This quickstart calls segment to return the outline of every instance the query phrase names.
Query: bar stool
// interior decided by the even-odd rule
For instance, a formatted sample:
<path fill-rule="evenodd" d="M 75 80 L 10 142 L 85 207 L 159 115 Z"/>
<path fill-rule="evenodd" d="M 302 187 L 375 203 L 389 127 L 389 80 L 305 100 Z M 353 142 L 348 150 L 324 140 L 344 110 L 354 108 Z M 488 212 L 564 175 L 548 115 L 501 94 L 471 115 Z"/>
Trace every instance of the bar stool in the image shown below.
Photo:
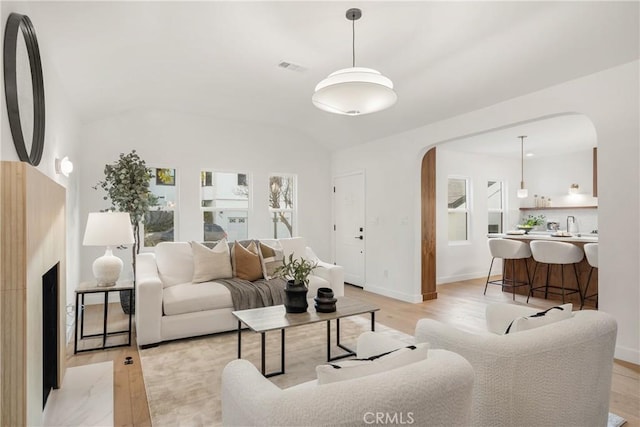
<path fill-rule="evenodd" d="M 584 301 L 579 282 L 576 264 L 580 262 L 584 256 L 584 252 L 579 246 L 569 243 L 537 240 L 531 242 L 530 246 L 533 258 L 536 262 L 532 279 L 533 283 L 535 280 L 535 275 L 539 264 L 547 264 L 547 269 L 545 285 L 537 287 L 531 287 L 527 301 L 528 303 L 529 297 L 533 295 L 533 291 L 544 288 L 545 290 L 545 300 L 549 293 L 558 295 L 562 295 L 562 302 L 565 303 L 565 296 L 574 293 L 578 293 L 580 297 L 581 305 Z M 572 264 L 576 280 L 576 289 L 565 289 L 564 278 L 564 266 Z M 549 283 L 550 270 L 553 265 L 561 265 L 561 286 L 551 285 Z M 560 289 L 561 293 L 553 292 L 549 292 L 549 288 Z"/>
<path fill-rule="evenodd" d="M 598 243 L 589 243 L 584 245 L 584 252 L 586 256 L 587 261 L 591 267 L 589 273 L 587 281 L 584 292 L 584 296 L 581 308 L 582 309 L 584 305 L 584 301 L 588 299 L 595 298 L 596 306 L 596 310 L 598 307 L 598 294 L 597 292 L 591 295 L 588 295 L 588 290 L 593 271 L 593 270 L 598 268 Z"/>
<path fill-rule="evenodd" d="M 484 295 L 486 295 L 488 284 L 492 284 L 511 287 L 513 292 L 513 300 L 515 300 L 515 288 L 521 286 L 529 286 L 531 293 L 531 284 L 527 262 L 526 260 L 531 257 L 531 251 L 528 244 L 517 240 L 498 238 L 492 238 L 488 240 L 488 244 L 492 257 L 490 267 L 485 286 Z M 503 259 L 502 279 L 498 280 L 490 281 L 491 272 L 493 263 L 496 258 Z M 515 261 L 519 259 L 524 260 L 527 278 L 526 282 L 524 281 L 517 281 L 515 275 Z M 512 260 L 512 280 L 505 280 L 505 275 L 506 265 L 508 260 Z"/>

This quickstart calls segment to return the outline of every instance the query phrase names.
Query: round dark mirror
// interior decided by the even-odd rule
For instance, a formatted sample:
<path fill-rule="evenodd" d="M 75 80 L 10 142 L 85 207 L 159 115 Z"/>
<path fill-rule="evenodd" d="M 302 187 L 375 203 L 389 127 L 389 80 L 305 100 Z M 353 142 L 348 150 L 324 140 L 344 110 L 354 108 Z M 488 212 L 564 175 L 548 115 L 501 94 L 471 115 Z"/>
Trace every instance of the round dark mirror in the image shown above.
<path fill-rule="evenodd" d="M 5 93 L 9 123 L 16 150 L 21 161 L 25 161 L 35 166 L 39 164 L 42 156 L 44 145 L 45 116 L 43 79 L 40 54 L 37 40 L 33 26 L 29 18 L 25 15 L 11 13 L 8 18 L 5 31 L 4 46 L 4 73 Z"/>

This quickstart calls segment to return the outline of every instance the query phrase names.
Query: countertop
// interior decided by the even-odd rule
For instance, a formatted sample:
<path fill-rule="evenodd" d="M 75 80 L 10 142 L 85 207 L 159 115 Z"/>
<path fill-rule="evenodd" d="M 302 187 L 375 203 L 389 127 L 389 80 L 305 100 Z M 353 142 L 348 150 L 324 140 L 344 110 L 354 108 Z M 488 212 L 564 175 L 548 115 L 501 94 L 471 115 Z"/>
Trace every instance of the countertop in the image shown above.
<path fill-rule="evenodd" d="M 584 235 L 579 233 L 575 235 L 563 237 L 556 237 L 551 235 L 551 233 L 539 232 L 531 232 L 528 234 L 517 234 L 495 233 L 489 233 L 488 238 L 505 238 L 521 240 L 548 240 L 564 242 L 581 243 L 598 243 L 598 236 L 590 234 Z"/>

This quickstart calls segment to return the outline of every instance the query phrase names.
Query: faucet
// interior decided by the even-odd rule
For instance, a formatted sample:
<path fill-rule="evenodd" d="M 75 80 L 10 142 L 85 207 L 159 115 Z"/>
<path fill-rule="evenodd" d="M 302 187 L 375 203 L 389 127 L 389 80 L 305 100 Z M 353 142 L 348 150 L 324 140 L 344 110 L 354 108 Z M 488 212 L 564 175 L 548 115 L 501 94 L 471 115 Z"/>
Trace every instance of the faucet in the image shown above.
<path fill-rule="evenodd" d="M 575 217 L 571 215 L 570 215 L 568 216 L 567 217 L 567 226 L 566 228 L 567 232 L 570 232 L 570 224 L 576 225 L 575 224 L 575 220 L 576 221 Z M 571 222 L 570 220 L 571 218 Z"/>

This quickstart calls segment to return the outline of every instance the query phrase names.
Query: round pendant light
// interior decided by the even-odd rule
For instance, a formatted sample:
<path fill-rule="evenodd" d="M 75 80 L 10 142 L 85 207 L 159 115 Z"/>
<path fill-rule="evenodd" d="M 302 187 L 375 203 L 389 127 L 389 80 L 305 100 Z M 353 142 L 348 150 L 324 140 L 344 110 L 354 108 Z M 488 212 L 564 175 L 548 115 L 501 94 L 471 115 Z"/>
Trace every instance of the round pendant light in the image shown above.
<path fill-rule="evenodd" d="M 374 69 L 358 67 L 355 66 L 355 23 L 362 15 L 361 9 L 349 9 L 346 14 L 347 19 L 352 21 L 352 49 L 353 67 L 333 72 L 316 86 L 312 101 L 315 106 L 325 111 L 337 114 L 350 115 L 363 115 L 383 110 L 392 106 L 397 100 L 397 96 L 393 89 L 392 81 Z"/>

